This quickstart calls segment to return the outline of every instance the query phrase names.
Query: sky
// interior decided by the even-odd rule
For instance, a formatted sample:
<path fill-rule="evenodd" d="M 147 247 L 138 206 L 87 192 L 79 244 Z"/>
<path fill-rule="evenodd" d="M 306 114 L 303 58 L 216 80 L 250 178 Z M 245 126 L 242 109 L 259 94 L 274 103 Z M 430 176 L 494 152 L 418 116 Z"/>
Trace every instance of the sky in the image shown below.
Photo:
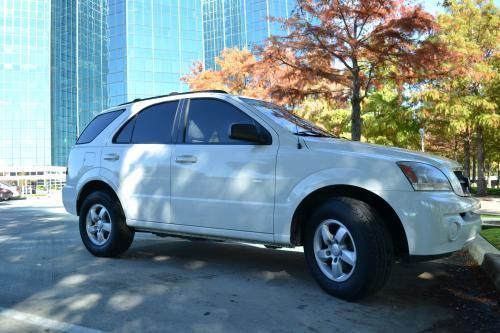
<path fill-rule="evenodd" d="M 440 2 L 441 4 L 443 0 L 418 0 L 415 2 L 422 3 L 424 7 L 428 12 L 434 14 L 432 15 L 436 15 L 442 12 L 443 12 L 443 8 L 439 5 Z M 493 0 L 496 5 L 496 6 L 500 6 L 500 0 Z"/>

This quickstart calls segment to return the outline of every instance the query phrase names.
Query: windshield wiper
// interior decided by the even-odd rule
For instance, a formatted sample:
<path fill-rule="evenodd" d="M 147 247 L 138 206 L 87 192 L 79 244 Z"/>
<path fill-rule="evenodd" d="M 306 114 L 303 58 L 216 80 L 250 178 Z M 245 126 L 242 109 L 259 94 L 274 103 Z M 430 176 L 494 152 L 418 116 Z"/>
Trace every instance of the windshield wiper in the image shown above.
<path fill-rule="evenodd" d="M 296 134 L 294 135 L 305 136 L 324 137 L 330 137 L 330 136 L 320 132 L 312 130 L 301 130 L 303 131 L 299 131 L 293 134 Z"/>

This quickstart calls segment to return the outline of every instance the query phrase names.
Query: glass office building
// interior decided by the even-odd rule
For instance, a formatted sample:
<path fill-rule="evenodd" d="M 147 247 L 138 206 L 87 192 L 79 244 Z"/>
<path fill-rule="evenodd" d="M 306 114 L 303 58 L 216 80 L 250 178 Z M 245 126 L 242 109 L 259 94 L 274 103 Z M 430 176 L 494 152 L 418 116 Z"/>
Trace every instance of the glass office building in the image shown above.
<path fill-rule="evenodd" d="M 0 0 L 0 166 L 39 165 L 51 165 L 50 100 L 50 0 L 31 1 L 27 0 Z"/>
<path fill-rule="evenodd" d="M 0 167 L 66 165 L 68 154 L 78 135 L 96 114 L 109 107 L 132 99 L 188 90 L 188 86 L 180 79 L 189 72 L 195 60 L 204 60 L 207 68 L 215 68 L 214 60 L 225 47 L 251 47 L 271 35 L 283 32 L 279 24 L 268 21 L 267 16 L 288 17 L 296 0 L 15 0 L 0 0 Z"/>
<path fill-rule="evenodd" d="M 203 59 L 202 44 L 202 33 L 201 4 L 200 0 L 171 0 L 167 1 L 149 0 L 109 0 L 108 26 L 109 44 L 108 54 L 109 62 L 109 72 L 107 77 L 109 104 L 114 105 L 137 98 L 166 94 L 175 91 L 187 91 L 187 85 L 181 81 L 181 77 L 188 73 L 194 61 Z"/>
<path fill-rule="evenodd" d="M 232 48 L 232 47 L 252 49 L 255 45 L 259 45 L 272 35 L 279 35 L 285 32 L 280 24 L 272 21 L 268 18 L 273 17 L 285 18 L 289 17 L 296 5 L 296 0 L 201 0 L 203 12 L 203 35 L 204 57 L 205 68 L 212 69 L 216 67 L 215 60 L 224 48 Z"/>
<path fill-rule="evenodd" d="M 94 116 L 108 106 L 106 79 L 108 64 L 106 56 L 108 47 L 106 35 L 107 28 L 106 21 L 108 9 L 106 0 L 52 0 L 51 41 L 51 97 L 52 165 L 66 165 L 69 149 L 74 143 L 77 136 Z"/>
<path fill-rule="evenodd" d="M 132 99 L 164 94 L 174 91 L 186 91 L 188 86 L 181 81 L 181 77 L 188 73 L 193 62 L 203 58 L 202 43 L 201 0 L 53 0 L 52 17 L 52 165 L 65 165 L 69 151 L 76 138 L 95 115 L 106 108 Z"/>

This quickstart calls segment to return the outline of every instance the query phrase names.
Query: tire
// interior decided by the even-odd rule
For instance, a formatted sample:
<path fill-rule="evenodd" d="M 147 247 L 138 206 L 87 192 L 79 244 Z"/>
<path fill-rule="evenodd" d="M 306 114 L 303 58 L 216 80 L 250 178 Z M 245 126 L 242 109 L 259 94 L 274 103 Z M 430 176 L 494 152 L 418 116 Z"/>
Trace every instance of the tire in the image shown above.
<path fill-rule="evenodd" d="M 389 277 L 394 259 L 394 252 L 391 238 L 387 228 L 374 209 L 365 203 L 355 199 L 343 197 L 338 197 L 327 200 L 315 211 L 305 227 L 304 252 L 308 266 L 313 276 L 320 286 L 329 294 L 350 301 L 354 301 L 372 294 L 381 289 Z"/>
<path fill-rule="evenodd" d="M 123 211 L 117 199 L 106 191 L 98 191 L 91 194 L 84 200 L 79 218 L 79 228 L 82 241 L 89 252 L 98 257 L 113 257 L 118 256 L 127 250 L 130 246 L 133 240 L 135 232 L 126 225 Z"/>

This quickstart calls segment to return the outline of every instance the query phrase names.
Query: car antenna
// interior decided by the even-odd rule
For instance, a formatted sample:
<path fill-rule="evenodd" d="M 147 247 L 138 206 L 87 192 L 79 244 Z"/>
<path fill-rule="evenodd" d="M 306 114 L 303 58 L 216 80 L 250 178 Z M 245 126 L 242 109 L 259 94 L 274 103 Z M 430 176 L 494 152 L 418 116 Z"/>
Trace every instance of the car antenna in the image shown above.
<path fill-rule="evenodd" d="M 302 144 L 300 142 L 300 136 L 298 134 L 299 130 L 298 132 L 298 126 L 297 122 L 295 122 L 296 128 L 297 143 L 297 147 L 298 149 L 302 149 Z"/>

